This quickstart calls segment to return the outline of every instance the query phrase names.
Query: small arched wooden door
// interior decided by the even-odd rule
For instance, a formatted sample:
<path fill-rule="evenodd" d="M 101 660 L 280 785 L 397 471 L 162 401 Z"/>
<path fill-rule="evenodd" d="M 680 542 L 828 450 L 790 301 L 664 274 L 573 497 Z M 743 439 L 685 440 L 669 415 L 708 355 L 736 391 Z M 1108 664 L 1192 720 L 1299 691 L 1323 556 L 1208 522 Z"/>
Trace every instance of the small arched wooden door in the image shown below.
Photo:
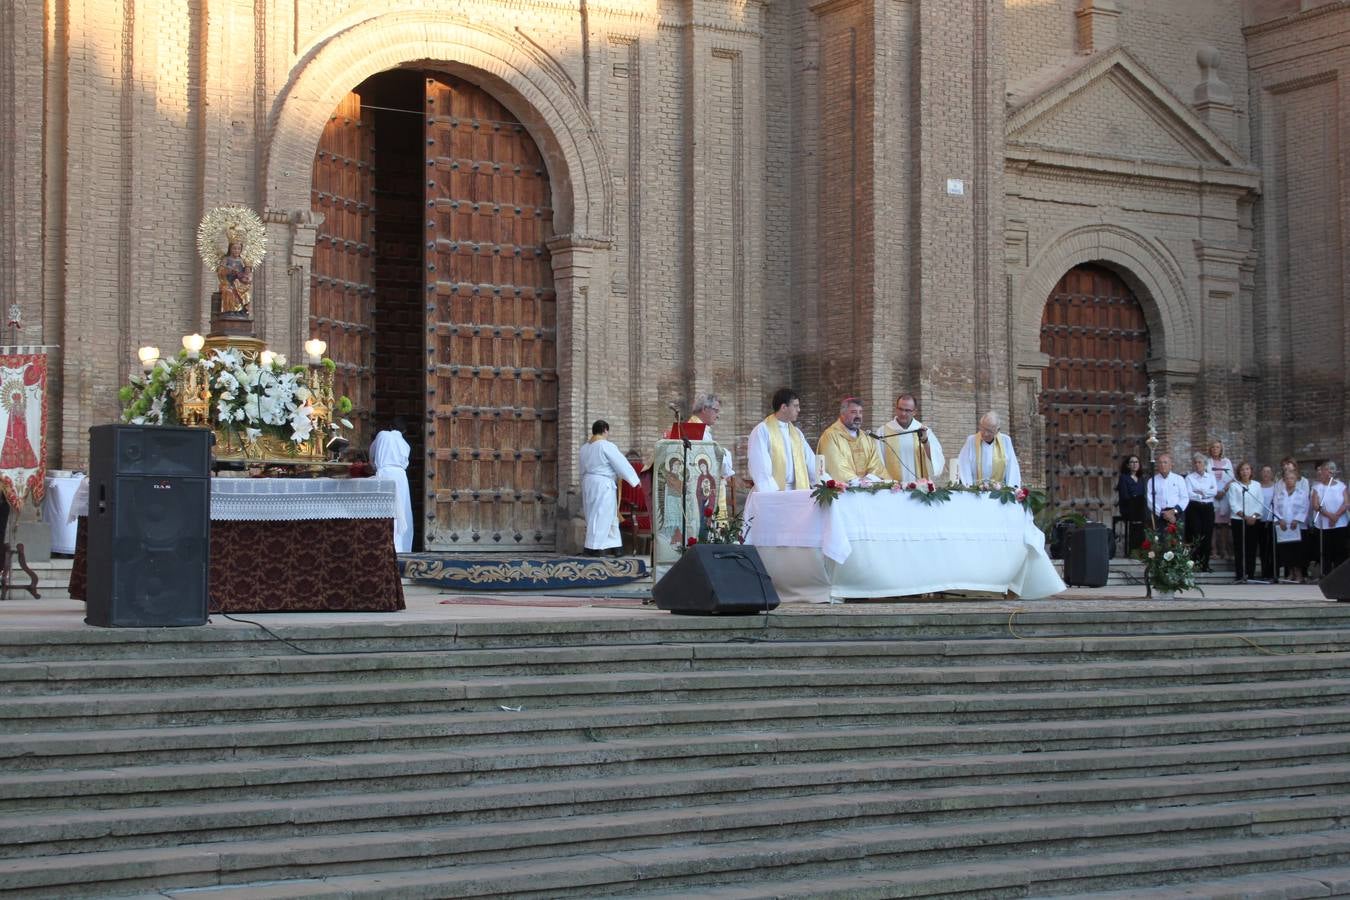
<path fill-rule="evenodd" d="M 1051 357 L 1043 378 L 1039 409 L 1045 421 L 1046 483 L 1051 505 L 1058 515 L 1078 513 L 1093 521 L 1110 523 L 1116 512 L 1115 488 L 1121 456 L 1143 452 L 1147 425 L 1147 360 L 1149 352 L 1149 335 L 1142 308 L 1126 283 L 1115 272 L 1097 265 L 1082 265 L 1067 272 L 1046 301 L 1041 330 L 1041 351 Z"/>

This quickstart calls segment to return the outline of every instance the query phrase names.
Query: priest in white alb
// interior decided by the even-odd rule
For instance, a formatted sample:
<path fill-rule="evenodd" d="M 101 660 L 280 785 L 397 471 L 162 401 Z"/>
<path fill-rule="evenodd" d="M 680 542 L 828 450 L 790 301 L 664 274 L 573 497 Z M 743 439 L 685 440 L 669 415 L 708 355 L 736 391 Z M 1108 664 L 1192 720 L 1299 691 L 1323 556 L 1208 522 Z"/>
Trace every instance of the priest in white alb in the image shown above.
<path fill-rule="evenodd" d="M 756 491 L 806 490 L 816 483 L 816 460 L 803 434 L 794 424 L 800 414 L 800 398 L 789 388 L 780 388 L 771 399 L 774 412 L 754 427 L 749 437 L 747 450 L 750 473 Z"/>
<path fill-rule="evenodd" d="M 854 397 L 846 397 L 841 402 L 839 416 L 822 434 L 818 442 L 817 451 L 823 462 L 823 476 L 850 483 L 885 480 L 885 471 L 876 441 L 862 428 L 863 406 L 860 400 Z"/>
<path fill-rule="evenodd" d="M 944 473 L 946 462 L 940 442 L 935 434 L 916 418 L 917 404 L 914 395 L 905 393 L 896 398 L 894 418 L 881 427 L 880 451 L 887 474 L 891 480 L 904 483 L 915 483 L 928 480 L 935 481 Z"/>
<path fill-rule="evenodd" d="M 615 444 L 606 439 L 611 427 L 605 420 L 598 420 L 592 424 L 590 440 L 580 449 L 581 496 L 586 523 L 585 552 L 591 556 L 600 555 L 609 549 L 617 556 L 622 545 L 619 527 L 617 478 L 621 478 L 632 487 L 639 487 L 640 481 L 637 473 Z"/>
<path fill-rule="evenodd" d="M 1010 437 L 1001 433 L 999 416 L 990 410 L 980 418 L 977 433 L 968 437 L 958 457 L 959 474 L 962 484 L 975 485 L 985 482 L 996 482 L 1004 485 L 1021 486 L 1021 472 Z"/>
<path fill-rule="evenodd" d="M 405 421 L 400 417 L 395 419 L 390 429 L 378 433 L 372 441 L 369 450 L 370 460 L 377 478 L 394 481 L 395 490 L 394 542 L 396 553 L 411 553 L 413 533 L 413 521 L 407 472 L 410 459 L 410 446 L 403 433 L 406 427 Z"/>

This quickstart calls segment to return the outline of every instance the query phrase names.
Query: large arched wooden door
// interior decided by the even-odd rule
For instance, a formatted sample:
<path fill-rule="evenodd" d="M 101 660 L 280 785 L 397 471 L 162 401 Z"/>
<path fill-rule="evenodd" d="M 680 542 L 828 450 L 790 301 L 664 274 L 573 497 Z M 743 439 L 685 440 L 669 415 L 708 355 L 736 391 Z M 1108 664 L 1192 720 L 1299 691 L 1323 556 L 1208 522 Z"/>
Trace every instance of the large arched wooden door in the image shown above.
<path fill-rule="evenodd" d="M 317 232 L 311 271 L 309 334 L 327 341 L 327 354 L 337 365 L 335 388 L 338 395 L 347 395 L 354 404 L 349 418 L 355 426 L 352 439 L 358 447 L 371 439 L 370 420 L 373 411 L 374 297 L 374 252 L 371 244 L 374 225 L 374 129 L 370 110 L 363 109 L 360 96 L 352 91 L 338 104 L 322 134 L 312 172 L 312 206 L 325 217 Z"/>
<path fill-rule="evenodd" d="M 525 127 L 487 92 L 468 82 L 442 74 L 426 78 L 426 323 L 428 430 L 425 542 L 426 549 L 551 550 L 555 543 L 558 466 L 558 382 L 556 356 L 556 303 L 546 242 L 552 235 L 551 192 L 541 154 Z"/>
<path fill-rule="evenodd" d="M 1115 512 L 1115 487 L 1121 455 L 1143 452 L 1147 423 L 1147 372 L 1149 337 L 1143 309 L 1121 277 L 1101 266 L 1085 265 L 1070 270 L 1056 286 L 1046 303 L 1041 330 L 1041 350 L 1051 358 L 1044 373 L 1040 402 L 1046 433 L 1046 483 L 1052 507 L 1060 514 L 1079 513 L 1091 520 L 1109 523 Z"/>

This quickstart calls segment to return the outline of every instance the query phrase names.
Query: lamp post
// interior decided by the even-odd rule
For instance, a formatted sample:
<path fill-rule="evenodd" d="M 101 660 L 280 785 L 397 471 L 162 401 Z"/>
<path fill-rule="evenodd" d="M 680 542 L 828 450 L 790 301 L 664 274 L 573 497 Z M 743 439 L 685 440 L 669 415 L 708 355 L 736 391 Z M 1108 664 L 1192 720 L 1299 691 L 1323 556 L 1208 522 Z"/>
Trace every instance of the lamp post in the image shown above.
<path fill-rule="evenodd" d="M 204 345 L 205 339 L 200 333 L 193 333 L 183 337 L 181 342 L 189 360 L 197 360 Z"/>
<path fill-rule="evenodd" d="M 1155 492 L 1155 451 L 1159 442 L 1156 427 L 1156 415 L 1157 399 L 1155 390 L 1156 382 L 1150 378 L 1149 384 L 1148 403 L 1148 429 L 1145 443 L 1148 449 L 1150 463 L 1148 481 L 1148 492 Z M 1144 558 L 1146 599 L 1152 599 L 1152 589 L 1148 558 Z M 1149 498 L 1148 503 L 1148 513 L 1150 521 L 1153 516 L 1154 502 Z"/>
<path fill-rule="evenodd" d="M 150 346 L 143 346 L 138 349 L 137 354 L 140 363 L 145 374 L 149 375 L 160 358 L 160 352 L 158 347 Z"/>

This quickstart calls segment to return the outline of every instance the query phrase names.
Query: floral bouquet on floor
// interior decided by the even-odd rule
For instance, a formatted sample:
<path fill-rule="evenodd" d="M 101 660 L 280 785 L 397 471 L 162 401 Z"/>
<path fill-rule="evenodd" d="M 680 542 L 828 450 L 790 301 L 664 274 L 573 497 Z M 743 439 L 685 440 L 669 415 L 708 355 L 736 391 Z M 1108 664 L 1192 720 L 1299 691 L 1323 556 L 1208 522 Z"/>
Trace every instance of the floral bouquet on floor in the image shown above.
<path fill-rule="evenodd" d="M 1182 539 L 1181 533 L 1175 524 L 1167 524 L 1160 529 L 1146 531 L 1144 538 L 1134 556 L 1144 562 L 1149 582 L 1155 590 L 1166 593 L 1173 593 L 1196 589 L 1194 562 L 1190 554 L 1190 548 Z"/>

